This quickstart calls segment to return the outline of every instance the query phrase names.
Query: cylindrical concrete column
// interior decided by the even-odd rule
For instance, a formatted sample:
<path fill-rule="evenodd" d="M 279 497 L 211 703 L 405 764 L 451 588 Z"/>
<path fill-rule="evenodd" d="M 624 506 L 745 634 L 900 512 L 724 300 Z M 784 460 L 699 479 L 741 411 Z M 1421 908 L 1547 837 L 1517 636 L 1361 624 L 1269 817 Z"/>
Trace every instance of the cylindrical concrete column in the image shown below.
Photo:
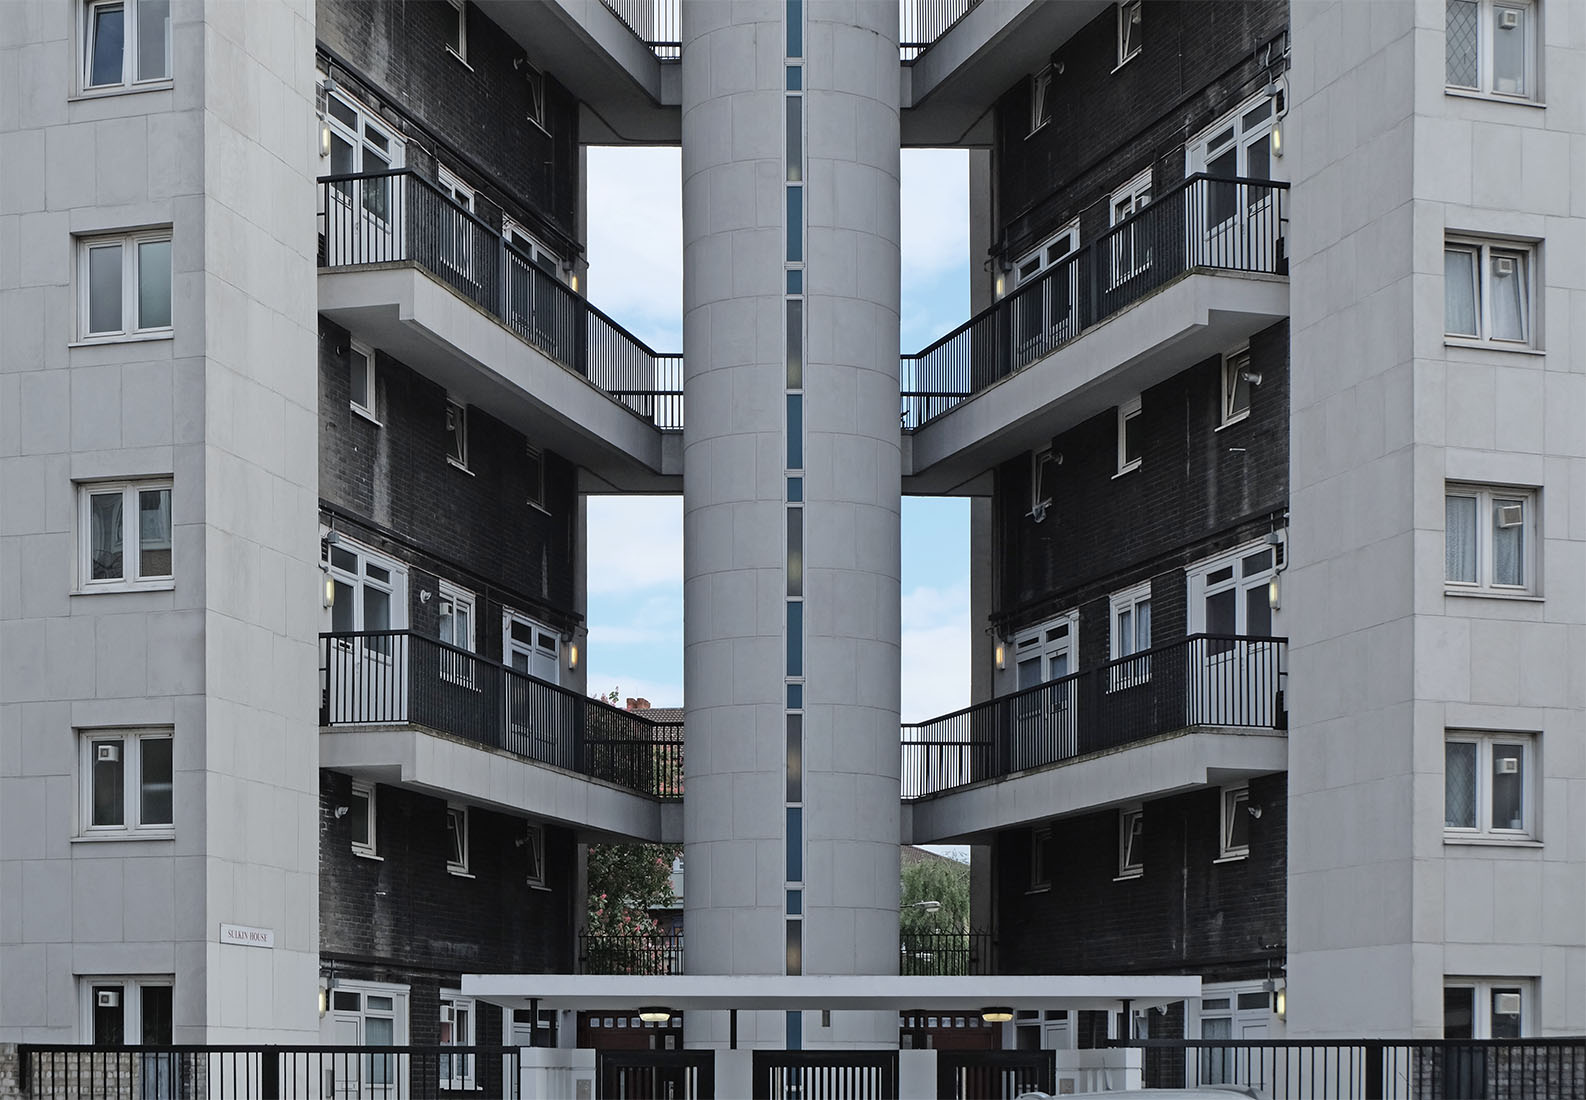
<path fill-rule="evenodd" d="M 891 0 L 684 0 L 682 21 L 685 418 L 684 449 L 687 937 L 689 972 L 731 974 L 895 974 L 897 969 L 900 440 L 898 427 L 899 165 L 897 13 Z M 739 1015 L 740 1045 L 892 1045 L 898 1032 L 895 1014 L 838 1014 L 828 1027 L 813 1013 L 792 1021 L 773 1014 Z M 725 1042 L 726 1021 L 690 1019 L 690 1044 Z"/>

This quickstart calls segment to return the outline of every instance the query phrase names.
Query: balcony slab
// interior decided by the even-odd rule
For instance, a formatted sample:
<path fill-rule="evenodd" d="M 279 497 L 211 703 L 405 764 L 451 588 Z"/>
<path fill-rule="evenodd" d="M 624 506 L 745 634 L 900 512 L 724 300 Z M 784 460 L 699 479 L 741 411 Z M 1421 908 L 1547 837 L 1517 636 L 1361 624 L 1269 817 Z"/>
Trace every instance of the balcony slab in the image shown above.
<path fill-rule="evenodd" d="M 1001 830 L 1203 787 L 1220 785 L 1288 769 L 1288 741 L 1284 734 L 1261 730 L 1196 728 L 1058 764 L 1004 776 L 904 803 L 901 844 L 969 843 Z"/>
<path fill-rule="evenodd" d="M 1016 455 L 1046 446 L 1052 437 L 1207 358 L 1232 348 L 1289 315 L 1289 290 L 1287 277 L 1196 269 L 1100 323 L 1052 353 L 997 381 L 904 437 L 904 493 L 946 493 L 960 488 L 985 471 Z"/>
<path fill-rule="evenodd" d="M 677 476 L 663 477 L 663 432 L 579 375 L 560 365 L 415 263 L 399 262 L 323 270 L 318 277 L 319 312 L 358 338 L 404 362 L 446 388 L 583 468 L 582 491 L 679 491 Z"/>
<path fill-rule="evenodd" d="M 614 785 L 415 727 L 337 728 L 320 736 L 320 767 L 509 813 L 522 814 L 575 830 L 589 839 L 609 837 L 645 842 L 682 843 L 682 804 L 665 803 Z"/>

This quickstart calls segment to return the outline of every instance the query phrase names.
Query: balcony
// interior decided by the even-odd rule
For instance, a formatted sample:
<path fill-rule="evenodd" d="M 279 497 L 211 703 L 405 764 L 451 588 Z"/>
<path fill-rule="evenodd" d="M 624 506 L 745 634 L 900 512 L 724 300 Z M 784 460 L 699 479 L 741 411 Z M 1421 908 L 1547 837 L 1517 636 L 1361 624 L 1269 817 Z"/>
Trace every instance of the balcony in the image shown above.
<path fill-rule="evenodd" d="M 579 931 L 579 974 L 675 975 L 684 973 L 684 934 L 682 930 L 653 929 L 621 934 Z"/>
<path fill-rule="evenodd" d="M 1282 770 L 1286 765 L 1284 690 L 1287 639 L 1200 634 L 901 729 L 902 793 L 912 843 L 926 843 L 1218 781 L 1223 778 Z"/>
<path fill-rule="evenodd" d="M 946 932 L 900 933 L 899 972 L 900 976 L 934 976 L 987 975 L 994 973 L 991 954 L 991 933 L 982 931 Z"/>
<path fill-rule="evenodd" d="M 684 744 L 682 723 L 657 723 L 428 637 L 404 630 L 321 634 L 321 763 L 327 767 L 518 810 L 532 806 L 541 816 L 641 840 L 675 839 L 680 834 Z"/>

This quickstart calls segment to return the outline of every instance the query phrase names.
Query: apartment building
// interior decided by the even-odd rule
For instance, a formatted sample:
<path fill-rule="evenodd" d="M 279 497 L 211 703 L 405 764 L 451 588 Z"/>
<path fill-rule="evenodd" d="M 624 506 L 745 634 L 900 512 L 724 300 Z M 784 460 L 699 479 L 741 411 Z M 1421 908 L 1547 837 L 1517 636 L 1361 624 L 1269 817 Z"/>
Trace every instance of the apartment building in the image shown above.
<path fill-rule="evenodd" d="M 1570 322 L 1582 309 L 1586 29 L 1553 0 L 904 4 L 766 0 L 618 3 L 38 0 L 0 23 L 0 1010 L 0 1039 L 40 1043 L 575 1044 L 590 1020 L 471 997 L 467 975 L 572 973 L 579 965 L 580 845 L 601 837 L 685 844 L 690 975 L 898 975 L 897 843 L 972 843 L 987 975 L 1192 975 L 1202 996 L 1143 1011 L 1019 1007 L 1000 1041 L 1069 1051 L 1129 1037 L 1581 1035 L 1586 861 L 1571 808 L 1585 793 L 1573 646 L 1586 620 L 1576 508 L 1583 362 Z M 625 712 L 584 697 L 584 499 L 629 491 L 683 494 L 686 718 Z M 683 145 L 684 348 L 652 350 L 586 301 L 584 147 L 605 142 Z M 973 498 L 974 706 L 899 730 L 899 511 L 904 492 Z M 975 312 L 933 346 L 898 356 L 900 148 L 969 147 Z M 895 1047 L 897 1012 L 688 1011 L 687 1046 Z M 445 1061 L 444 1088 L 491 1088 L 486 1059 Z"/>

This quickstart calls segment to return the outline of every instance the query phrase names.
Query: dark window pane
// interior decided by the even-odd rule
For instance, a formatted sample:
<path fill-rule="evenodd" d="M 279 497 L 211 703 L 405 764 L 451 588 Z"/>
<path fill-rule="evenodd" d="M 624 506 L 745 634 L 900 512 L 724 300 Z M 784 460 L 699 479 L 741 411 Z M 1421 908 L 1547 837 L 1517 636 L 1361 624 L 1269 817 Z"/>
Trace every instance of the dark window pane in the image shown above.
<path fill-rule="evenodd" d="M 139 820 L 142 825 L 170 825 L 173 821 L 173 741 L 167 737 L 143 738 L 140 743 L 140 803 Z"/>
<path fill-rule="evenodd" d="M 803 509 L 791 506 L 787 511 L 787 596 L 798 596 L 802 594 L 803 565 Z"/>
<path fill-rule="evenodd" d="M 786 177 L 789 182 L 800 182 L 802 178 L 802 98 L 797 96 L 788 96 L 786 100 Z"/>
<path fill-rule="evenodd" d="M 1524 827 L 1523 793 L 1524 781 L 1523 764 L 1524 754 L 1523 745 L 1498 743 L 1492 746 L 1492 798 L 1491 829 L 1518 830 Z"/>
<path fill-rule="evenodd" d="M 786 789 L 786 801 L 793 803 L 802 802 L 802 716 L 796 714 L 787 716 Z"/>
<path fill-rule="evenodd" d="M 123 494 L 118 492 L 93 494 L 90 499 L 90 580 L 122 579 L 124 575 L 123 566 L 124 533 L 122 520 L 123 508 Z"/>
<path fill-rule="evenodd" d="M 803 602 L 789 601 L 787 607 L 787 675 L 791 677 L 803 676 L 802 659 L 802 643 L 803 639 L 802 618 Z"/>
<path fill-rule="evenodd" d="M 114 333 L 122 330 L 122 291 L 122 249 L 119 244 L 90 247 L 88 259 L 88 334 Z"/>
<path fill-rule="evenodd" d="M 117 1047 L 125 1045 L 125 991 L 121 985 L 96 985 L 91 988 L 93 1009 L 92 1024 L 92 1041 L 96 1046 Z"/>
<path fill-rule="evenodd" d="M 786 868 L 787 880 L 791 882 L 802 882 L 802 852 L 803 844 L 802 821 L 802 809 L 798 807 L 788 807 L 786 813 Z"/>
<path fill-rule="evenodd" d="M 139 491 L 139 576 L 143 578 L 172 576 L 172 540 L 171 489 L 156 489 Z"/>
<path fill-rule="evenodd" d="M 173 991 L 171 986 L 151 986 L 141 988 L 141 1044 L 167 1047 L 173 1043 Z"/>
<path fill-rule="evenodd" d="M 170 0 L 137 0 L 137 79 L 141 81 L 170 77 L 169 53 Z"/>
<path fill-rule="evenodd" d="M 791 300 L 786 303 L 787 382 L 788 389 L 802 389 L 803 334 L 803 302 L 799 300 Z"/>
<path fill-rule="evenodd" d="M 788 186 L 787 191 L 787 253 L 786 257 L 789 262 L 803 262 L 802 243 L 803 215 L 802 188 L 798 186 Z"/>
<path fill-rule="evenodd" d="M 1474 1003 L 1475 989 L 1470 987 L 1447 987 L 1444 992 L 1444 1038 L 1453 1039 L 1468 1039 L 1474 1037 Z"/>
<path fill-rule="evenodd" d="M 123 78 L 124 30 L 124 11 L 121 5 L 105 5 L 91 9 L 89 73 L 89 86 L 120 84 Z"/>
<path fill-rule="evenodd" d="M 120 826 L 125 824 L 124 789 L 124 742 L 120 739 L 92 741 L 91 745 L 92 761 L 92 826 Z"/>

